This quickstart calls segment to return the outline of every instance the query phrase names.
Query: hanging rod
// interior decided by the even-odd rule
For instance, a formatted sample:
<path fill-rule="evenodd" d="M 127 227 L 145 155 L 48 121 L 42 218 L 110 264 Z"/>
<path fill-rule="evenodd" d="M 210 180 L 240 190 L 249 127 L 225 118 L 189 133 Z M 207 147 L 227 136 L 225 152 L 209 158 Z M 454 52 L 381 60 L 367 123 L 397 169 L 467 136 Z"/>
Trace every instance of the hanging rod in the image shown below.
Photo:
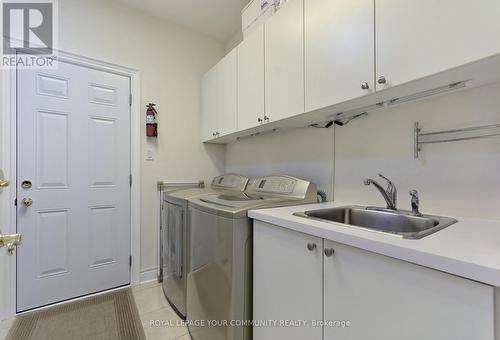
<path fill-rule="evenodd" d="M 421 151 L 421 145 L 426 144 L 433 144 L 472 140 L 491 138 L 500 138 L 500 124 L 495 124 L 480 126 L 438 131 L 432 132 L 422 133 L 420 127 L 419 122 L 414 122 L 414 157 L 415 159 L 419 158 L 419 154 Z M 449 136 L 454 134 L 463 134 L 453 137 Z M 496 129 L 498 131 L 491 131 Z"/>
<path fill-rule="evenodd" d="M 205 184 L 203 180 L 201 180 L 197 182 L 168 182 L 158 181 L 157 183 L 157 187 L 158 191 L 163 191 L 168 189 L 181 188 L 205 188 Z"/>

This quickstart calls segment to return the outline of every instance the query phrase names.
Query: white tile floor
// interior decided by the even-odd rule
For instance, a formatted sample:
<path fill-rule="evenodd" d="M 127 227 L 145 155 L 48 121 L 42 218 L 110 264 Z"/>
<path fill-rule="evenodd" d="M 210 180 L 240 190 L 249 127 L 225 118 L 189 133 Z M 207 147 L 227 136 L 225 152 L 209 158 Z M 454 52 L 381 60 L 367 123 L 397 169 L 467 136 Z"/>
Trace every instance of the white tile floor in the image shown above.
<path fill-rule="evenodd" d="M 160 284 L 156 282 L 152 282 L 133 287 L 132 290 L 134 295 L 147 340 L 191 340 L 186 327 L 178 324 L 182 321 L 169 305 L 165 298 Z"/>
<path fill-rule="evenodd" d="M 132 287 L 132 291 L 136 302 L 147 340 L 191 340 L 186 327 L 180 324 L 181 320 L 169 305 L 165 298 L 160 284 L 156 282 L 151 282 L 141 285 Z M 15 318 L 4 320 L 0 325 L 0 340 L 4 340 Z"/>

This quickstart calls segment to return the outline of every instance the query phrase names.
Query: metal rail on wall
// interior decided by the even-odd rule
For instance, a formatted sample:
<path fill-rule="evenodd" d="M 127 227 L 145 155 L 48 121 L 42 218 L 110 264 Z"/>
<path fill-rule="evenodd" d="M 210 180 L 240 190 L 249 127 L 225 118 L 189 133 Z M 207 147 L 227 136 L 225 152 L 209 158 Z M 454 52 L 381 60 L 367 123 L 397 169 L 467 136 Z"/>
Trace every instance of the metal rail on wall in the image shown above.
<path fill-rule="evenodd" d="M 417 159 L 421 151 L 421 145 L 453 142 L 492 138 L 500 138 L 500 124 L 495 124 L 480 126 L 438 131 L 422 133 L 419 122 L 414 122 L 414 158 Z"/>

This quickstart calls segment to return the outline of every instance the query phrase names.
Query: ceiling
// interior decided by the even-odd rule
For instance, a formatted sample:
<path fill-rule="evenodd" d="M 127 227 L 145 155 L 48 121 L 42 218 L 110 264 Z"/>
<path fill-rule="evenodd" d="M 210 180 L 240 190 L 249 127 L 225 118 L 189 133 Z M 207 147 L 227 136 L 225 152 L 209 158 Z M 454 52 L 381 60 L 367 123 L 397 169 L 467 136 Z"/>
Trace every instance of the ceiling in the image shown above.
<path fill-rule="evenodd" d="M 241 10 L 250 0 L 115 0 L 151 14 L 168 20 L 183 26 L 205 34 L 214 38 L 220 41 L 225 42 L 232 38 L 237 31 L 241 29 Z"/>

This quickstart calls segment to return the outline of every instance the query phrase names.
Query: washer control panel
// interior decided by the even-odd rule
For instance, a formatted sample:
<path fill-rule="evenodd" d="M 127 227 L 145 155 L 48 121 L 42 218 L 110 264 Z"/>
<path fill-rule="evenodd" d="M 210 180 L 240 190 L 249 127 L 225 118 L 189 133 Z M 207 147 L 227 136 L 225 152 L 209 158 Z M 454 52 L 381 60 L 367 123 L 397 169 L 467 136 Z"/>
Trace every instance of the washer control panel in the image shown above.
<path fill-rule="evenodd" d="M 224 174 L 213 179 L 211 187 L 214 189 L 226 190 L 237 191 L 245 191 L 246 187 L 249 180 L 247 177 L 237 174 Z"/>

